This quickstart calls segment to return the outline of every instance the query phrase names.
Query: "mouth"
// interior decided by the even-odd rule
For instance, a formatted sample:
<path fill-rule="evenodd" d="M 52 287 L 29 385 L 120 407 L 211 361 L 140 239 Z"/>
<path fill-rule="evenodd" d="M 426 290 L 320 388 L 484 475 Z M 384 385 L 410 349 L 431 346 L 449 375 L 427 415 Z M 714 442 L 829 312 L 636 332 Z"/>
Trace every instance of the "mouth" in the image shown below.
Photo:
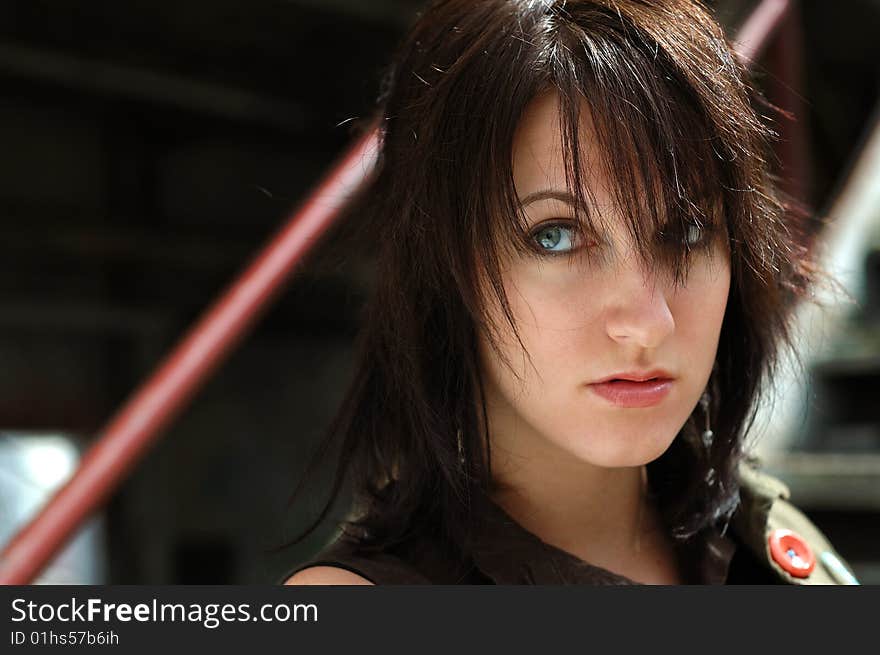
<path fill-rule="evenodd" d="M 667 377 L 656 376 L 638 380 L 623 378 L 613 378 L 588 385 L 591 391 L 608 402 L 616 406 L 630 408 L 640 408 L 653 406 L 658 404 L 668 396 L 674 384 L 674 379 Z"/>
<path fill-rule="evenodd" d="M 674 379 L 673 375 L 664 369 L 657 368 L 655 369 L 640 371 L 633 371 L 619 372 L 608 376 L 595 382 L 599 383 L 603 383 L 615 381 L 624 381 L 643 382 L 670 379 Z"/>

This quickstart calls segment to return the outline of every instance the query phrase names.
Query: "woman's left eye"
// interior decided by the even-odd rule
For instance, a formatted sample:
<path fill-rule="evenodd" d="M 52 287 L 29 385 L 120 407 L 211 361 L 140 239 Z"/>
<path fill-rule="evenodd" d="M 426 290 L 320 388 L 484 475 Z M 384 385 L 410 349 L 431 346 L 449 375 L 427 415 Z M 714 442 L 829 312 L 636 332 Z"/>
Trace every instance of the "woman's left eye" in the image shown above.
<path fill-rule="evenodd" d="M 685 229 L 683 240 L 688 247 L 695 247 L 706 241 L 710 228 L 706 226 L 695 223 L 688 223 Z M 673 234 L 662 231 L 660 233 L 661 238 L 670 242 L 673 240 Z"/>
<path fill-rule="evenodd" d="M 687 226 L 686 235 L 687 243 L 690 245 L 696 245 L 703 240 L 705 231 L 704 228 L 694 223 L 692 223 Z"/>

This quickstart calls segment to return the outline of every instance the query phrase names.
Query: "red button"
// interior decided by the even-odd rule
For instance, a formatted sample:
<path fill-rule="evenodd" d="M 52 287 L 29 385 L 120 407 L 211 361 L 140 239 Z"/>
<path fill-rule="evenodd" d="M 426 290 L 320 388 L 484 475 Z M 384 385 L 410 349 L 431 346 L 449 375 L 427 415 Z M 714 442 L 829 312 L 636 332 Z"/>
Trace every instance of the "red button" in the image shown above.
<path fill-rule="evenodd" d="M 815 557 L 808 545 L 797 533 L 786 529 L 776 529 L 769 535 L 768 540 L 771 554 L 775 562 L 791 575 L 798 578 L 807 578 L 815 567 Z"/>

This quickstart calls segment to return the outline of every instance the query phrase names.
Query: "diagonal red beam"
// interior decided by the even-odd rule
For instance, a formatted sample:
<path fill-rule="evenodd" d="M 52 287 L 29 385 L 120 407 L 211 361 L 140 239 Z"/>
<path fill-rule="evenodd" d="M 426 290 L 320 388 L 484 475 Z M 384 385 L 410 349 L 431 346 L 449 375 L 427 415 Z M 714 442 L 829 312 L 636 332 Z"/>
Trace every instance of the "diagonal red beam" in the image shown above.
<path fill-rule="evenodd" d="M 76 472 L 32 520 L 15 535 L 0 555 L 0 584 L 26 584 L 36 577 L 82 522 L 109 497 L 163 431 L 241 339 L 281 289 L 295 267 L 332 223 L 351 195 L 356 192 L 374 168 L 377 146 L 375 128 L 358 140 L 319 183 L 316 189 L 243 273 L 202 316 L 149 378 L 130 398 L 100 433 L 95 442 L 83 457 Z"/>
<path fill-rule="evenodd" d="M 84 456 L 76 472 L 32 520 L 13 537 L 0 555 L 0 584 L 26 584 L 36 577 L 82 522 L 103 503 L 251 326 L 281 288 L 294 268 L 324 231 L 330 226 L 350 195 L 358 190 L 374 167 L 378 135 L 374 129 L 358 140 L 322 180 L 316 189 L 254 261 L 184 337 L 154 373 L 131 397 L 100 433 L 97 440 Z M 789 0 L 763 0 L 738 31 L 737 52 L 749 65 L 758 56 L 780 25 L 789 7 Z"/>
<path fill-rule="evenodd" d="M 735 43 L 736 52 L 743 61 L 749 66 L 761 56 L 791 9 L 792 0 L 763 0 L 754 9 L 737 32 Z"/>
<path fill-rule="evenodd" d="M 793 198 L 809 206 L 811 199 L 808 194 L 812 172 L 807 120 L 808 116 L 807 103 L 802 94 L 803 84 L 803 46 L 799 7 L 793 4 L 788 10 L 765 54 L 766 67 L 774 72 L 766 81 L 768 98 L 790 116 L 779 125 L 780 140 L 776 146 L 782 168 L 781 188 Z"/>

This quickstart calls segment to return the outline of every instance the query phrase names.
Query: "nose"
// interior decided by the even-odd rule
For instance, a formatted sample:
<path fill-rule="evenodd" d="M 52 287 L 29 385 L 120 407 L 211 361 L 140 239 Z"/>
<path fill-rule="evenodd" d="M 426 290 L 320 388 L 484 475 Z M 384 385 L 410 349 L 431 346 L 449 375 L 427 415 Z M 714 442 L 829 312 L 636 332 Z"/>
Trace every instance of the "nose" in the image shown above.
<path fill-rule="evenodd" d="M 625 346 L 647 349 L 657 348 L 674 332 L 675 324 L 673 315 L 667 300 L 668 289 L 661 278 L 636 256 L 628 258 L 629 262 L 618 267 L 612 279 L 612 287 L 607 308 L 606 329 L 610 338 Z"/>

